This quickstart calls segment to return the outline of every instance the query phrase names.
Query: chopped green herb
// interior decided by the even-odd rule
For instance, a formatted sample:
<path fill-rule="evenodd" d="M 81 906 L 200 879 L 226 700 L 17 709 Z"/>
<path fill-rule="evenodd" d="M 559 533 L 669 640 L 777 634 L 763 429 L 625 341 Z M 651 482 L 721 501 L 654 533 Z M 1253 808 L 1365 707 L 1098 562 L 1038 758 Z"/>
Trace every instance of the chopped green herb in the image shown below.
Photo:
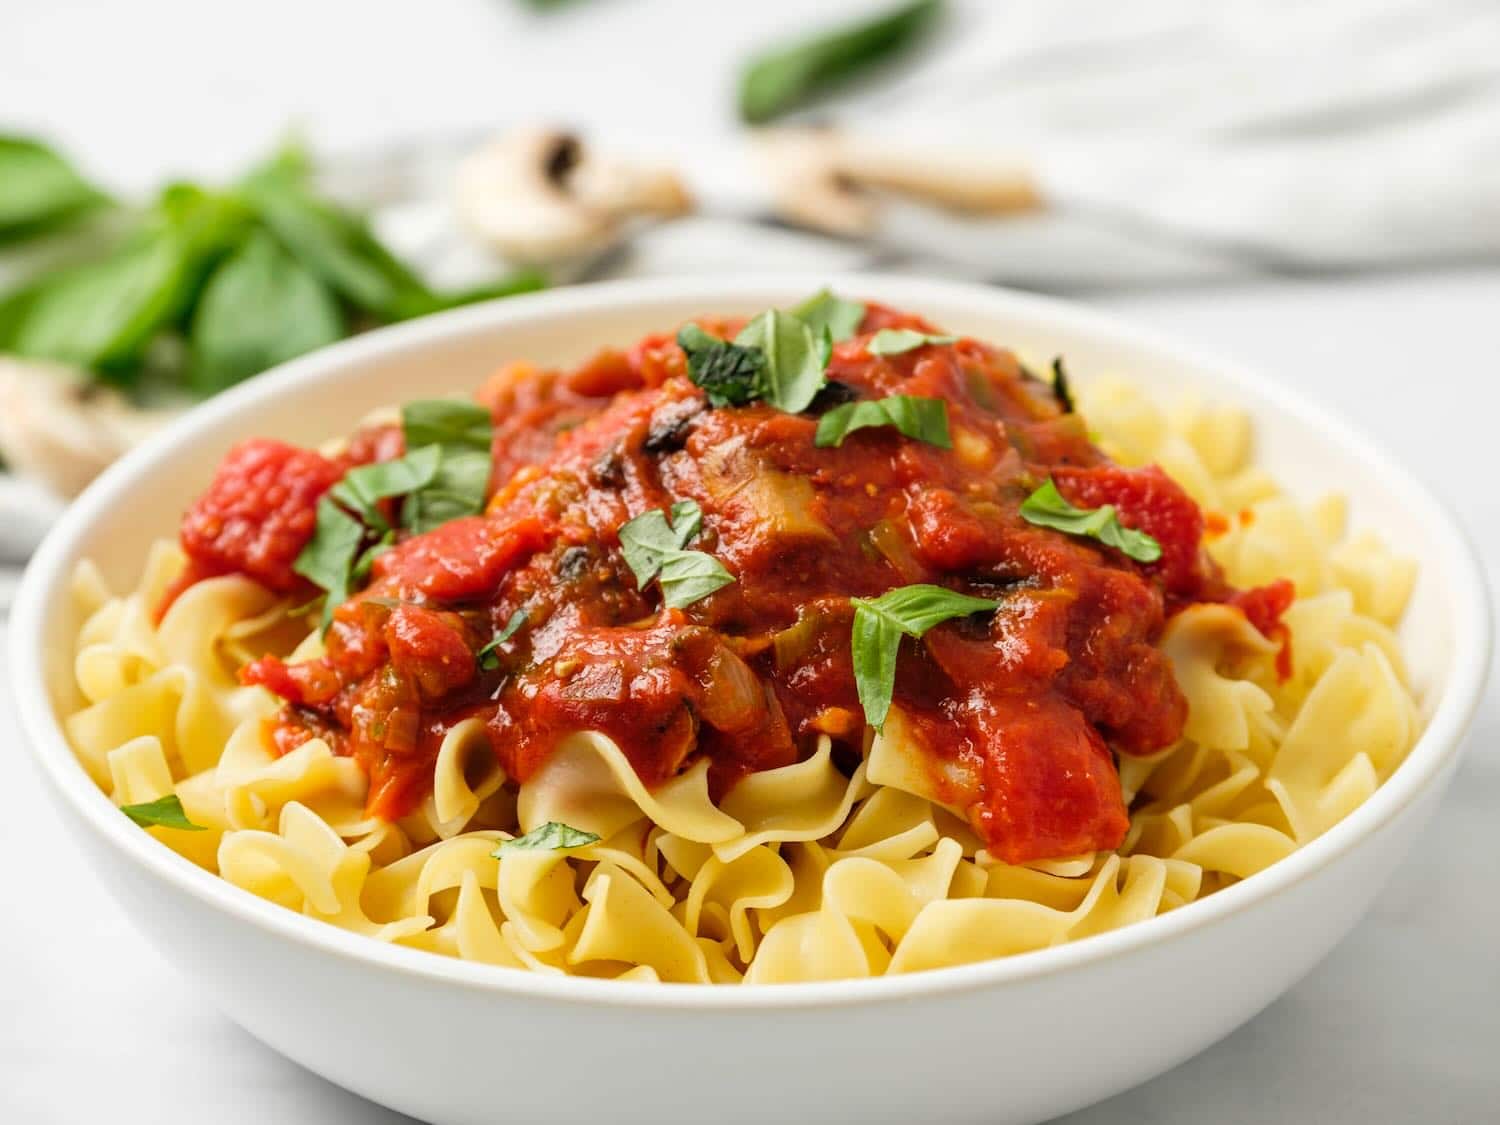
<path fill-rule="evenodd" d="M 761 374 L 766 359 L 758 349 L 745 347 L 714 337 L 695 324 L 687 324 L 678 332 L 677 341 L 687 357 L 689 379 L 705 391 L 711 405 L 715 407 L 742 405 L 760 397 Z"/>
<path fill-rule="evenodd" d="M 354 570 L 366 532 L 363 524 L 343 510 L 330 495 L 324 495 L 317 504 L 315 533 L 294 561 L 293 569 L 326 591 L 322 616 L 322 629 L 326 632 L 334 611 L 349 595 Z"/>
<path fill-rule="evenodd" d="M 559 822 L 547 822 L 520 837 L 502 842 L 491 854 L 493 858 L 503 858 L 504 852 L 512 850 L 565 850 L 579 848 L 598 842 L 601 838 L 598 834 L 574 828 Z"/>
<path fill-rule="evenodd" d="M 958 336 L 929 334 L 909 329 L 882 329 L 873 335 L 866 346 L 869 354 L 879 356 L 891 356 L 901 354 L 926 345 L 945 345 L 957 342 Z"/>
<path fill-rule="evenodd" d="M 892 426 L 905 436 L 944 448 L 952 448 L 946 404 L 942 399 L 902 395 L 894 395 L 881 399 L 847 403 L 832 409 L 820 418 L 815 437 L 815 445 L 821 447 L 840 446 L 848 434 L 863 428 Z"/>
<path fill-rule="evenodd" d="M 903 635 L 918 639 L 936 625 L 954 618 L 996 609 L 999 603 L 994 600 L 963 595 L 941 586 L 918 584 L 895 589 L 875 599 L 851 598 L 855 607 L 851 651 L 858 695 L 868 723 L 878 729 L 883 726 L 891 705 L 899 645 Z"/>
<path fill-rule="evenodd" d="M 1116 549 L 1138 562 L 1151 563 L 1160 559 L 1162 552 L 1159 542 L 1147 533 L 1125 527 L 1120 522 L 1114 505 L 1105 505 L 1096 509 L 1080 509 L 1068 502 L 1059 492 L 1051 478 L 1024 500 L 1020 510 L 1021 517 L 1035 525 L 1094 539 L 1103 544 Z"/>
<path fill-rule="evenodd" d="M 150 802 L 121 806 L 120 810 L 142 827 L 158 826 L 190 831 L 203 831 L 204 826 L 191 822 L 186 815 L 179 797 L 173 793 Z"/>
<path fill-rule="evenodd" d="M 815 335 L 821 335 L 826 331 L 834 343 L 841 342 L 857 334 L 866 313 L 866 307 L 863 303 L 840 298 L 825 288 L 789 311 L 808 325 Z"/>
<path fill-rule="evenodd" d="M 754 59 L 742 75 L 738 103 L 742 119 L 753 124 L 764 123 L 802 105 L 822 93 L 897 56 L 920 40 L 934 23 L 942 8 L 941 0 L 917 0 L 857 24 L 846 26 L 803 42 L 774 49 Z"/>
<path fill-rule="evenodd" d="M 809 325 L 793 314 L 772 308 L 752 319 L 735 339 L 738 346 L 757 348 L 765 358 L 761 374 L 761 397 L 784 412 L 799 413 L 807 408 L 825 383 L 825 373 L 831 350 L 831 340 L 827 330 L 815 334 Z"/>
<path fill-rule="evenodd" d="M 476 655 L 480 668 L 493 671 L 499 667 L 498 647 L 513 637 L 524 625 L 528 619 L 527 611 L 523 608 L 518 608 L 512 615 L 503 630 L 497 633 L 480 649 Z"/>
<path fill-rule="evenodd" d="M 1076 406 L 1069 379 L 1065 370 L 1062 357 L 1054 357 L 1052 368 L 1053 374 L 1052 387 L 1054 394 L 1058 400 L 1064 414 L 1076 412 Z"/>
<path fill-rule="evenodd" d="M 372 527 L 383 528 L 387 523 L 379 507 L 379 501 L 413 493 L 431 484 L 438 472 L 443 452 L 440 446 L 427 445 L 415 448 L 400 458 L 357 466 L 348 470 L 343 478 L 330 492 L 333 498 Z"/>
<path fill-rule="evenodd" d="M 694 501 L 686 500 L 672 504 L 670 525 L 665 514 L 659 510 L 648 511 L 623 525 L 619 533 L 623 555 L 642 589 L 653 580 L 659 580 L 665 605 L 674 608 L 684 608 L 734 581 L 733 576 L 712 556 L 704 552 L 684 549 L 701 531 L 702 511 Z"/>
<path fill-rule="evenodd" d="M 429 445 L 466 447 L 488 453 L 491 447 L 493 422 L 489 411 L 477 403 L 461 399 L 432 399 L 410 401 L 401 409 L 403 432 L 409 449 Z"/>

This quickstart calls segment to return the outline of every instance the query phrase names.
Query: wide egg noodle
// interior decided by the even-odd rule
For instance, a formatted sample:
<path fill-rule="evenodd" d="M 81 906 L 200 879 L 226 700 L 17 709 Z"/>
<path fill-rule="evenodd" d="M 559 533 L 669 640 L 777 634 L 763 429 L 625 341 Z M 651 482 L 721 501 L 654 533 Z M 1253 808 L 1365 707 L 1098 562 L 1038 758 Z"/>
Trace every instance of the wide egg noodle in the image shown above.
<path fill-rule="evenodd" d="M 263 722 L 279 705 L 266 691 L 238 684 L 238 667 L 267 651 L 299 661 L 323 652 L 314 620 L 243 577 L 214 578 L 187 589 L 158 624 L 152 610 L 184 564 L 174 544 L 157 544 L 134 591 L 116 594 L 91 562 L 79 564 L 71 588 L 83 622 L 74 647 L 75 700 L 63 724 L 84 768 L 120 806 L 176 795 L 197 830 L 146 828 L 159 842 L 269 902 L 377 940 L 518 971 L 647 982 L 778 984 L 920 971 L 1054 946 L 1167 913 L 1267 868 L 1338 823 L 1397 768 L 1422 727 L 1395 635 L 1416 571 L 1367 532 L 1345 537 L 1346 508 L 1336 496 L 1301 505 L 1251 460 L 1253 435 L 1243 412 L 1187 399 L 1164 411 L 1125 382 L 1085 387 L 1084 409 L 1106 449 L 1125 465 L 1161 464 L 1212 516 L 1208 549 L 1241 588 L 1287 576 L 1297 583 L 1297 600 L 1284 616 L 1295 654 L 1290 677 L 1278 674 L 1277 646 L 1224 606 L 1194 606 L 1172 618 L 1161 640 L 1190 708 L 1182 739 L 1156 754 L 1119 759 L 1132 824 L 1120 850 L 1013 865 L 997 862 L 969 826 L 960 795 L 976 789 L 970 766 L 923 749 L 896 707 L 851 777 L 837 767 L 827 738 L 804 761 L 749 777 L 714 804 L 703 760 L 657 788 L 644 787 L 618 745 L 595 731 L 571 734 L 538 772 L 519 784 L 499 766 L 478 719 L 458 723 L 441 742 L 429 798 L 394 824 L 367 815 L 363 770 L 316 738 L 279 757 L 263 737 Z M 552 820 L 598 835 L 598 841 L 560 852 L 504 846 Z"/>

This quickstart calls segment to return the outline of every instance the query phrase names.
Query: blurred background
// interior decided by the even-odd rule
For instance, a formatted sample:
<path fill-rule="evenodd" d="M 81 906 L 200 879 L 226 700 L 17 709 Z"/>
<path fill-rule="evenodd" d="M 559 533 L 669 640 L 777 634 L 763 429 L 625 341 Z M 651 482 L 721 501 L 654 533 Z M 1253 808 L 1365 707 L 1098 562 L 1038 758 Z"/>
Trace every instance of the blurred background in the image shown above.
<path fill-rule="evenodd" d="M 1500 399 L 1493 327 L 1500 309 L 1500 5 L 1490 0 L 1331 0 L 1198 3 L 1191 0 L 824 0 L 427 0 L 423 3 L 268 0 L 249 5 L 160 0 L 0 0 L 0 599 L 60 506 L 118 454 L 186 407 L 295 354 L 359 331 L 480 299 L 605 278 L 768 269 L 909 271 L 1054 292 L 1115 310 L 1259 366 L 1372 431 L 1461 514 L 1490 562 L 1500 554 L 1500 506 L 1480 462 Z M 1470 843 L 1500 799 L 1493 705 L 1443 820 L 1399 876 L 1371 921 L 1304 985 L 1219 1049 L 1075 1121 L 1485 1121 L 1500 1090 L 1484 1045 L 1500 1041 L 1500 975 L 1492 951 L 1494 871 Z M 66 1097 L 81 1052 L 105 1073 L 171 1090 L 180 1115 L 223 1110 L 225 1088 L 287 1122 L 397 1120 L 295 1070 L 195 1003 L 143 949 L 136 981 L 76 974 L 89 941 L 138 942 L 111 913 L 70 944 L 28 940 L 13 953 L 32 980 L 72 980 L 26 1030 L 0 1030 L 0 1108 L 15 1099 L 21 1121 L 84 1120 Z M 102 1009 L 141 1012 L 138 1029 L 86 1023 Z M 0 851 L 31 848 L 32 837 L 0 820 Z"/>

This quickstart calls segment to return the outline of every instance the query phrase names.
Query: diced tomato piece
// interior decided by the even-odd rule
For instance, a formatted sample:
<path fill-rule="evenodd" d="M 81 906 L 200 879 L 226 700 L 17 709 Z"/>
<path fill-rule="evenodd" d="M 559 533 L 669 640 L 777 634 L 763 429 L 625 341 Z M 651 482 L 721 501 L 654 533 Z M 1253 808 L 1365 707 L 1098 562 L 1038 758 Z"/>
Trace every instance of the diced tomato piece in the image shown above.
<path fill-rule="evenodd" d="M 327 703 L 337 695 L 342 685 L 336 670 L 324 660 L 316 660 L 290 665 L 273 655 L 266 655 L 243 667 L 240 672 L 240 681 L 247 685 L 260 685 L 289 702 L 301 706 L 314 706 Z"/>
<path fill-rule="evenodd" d="M 1240 609 L 1253 626 L 1266 637 L 1280 644 L 1276 665 L 1278 677 L 1283 681 L 1290 678 L 1293 670 L 1292 638 L 1288 628 L 1280 618 L 1295 600 L 1295 588 L 1291 580 L 1283 578 L 1266 585 L 1235 593 L 1228 600 L 1228 604 Z"/>
<path fill-rule="evenodd" d="M 425 698 L 436 699 L 472 680 L 476 671 L 474 656 L 463 634 L 461 620 L 456 614 L 435 612 L 415 605 L 403 604 L 393 610 L 384 626 L 384 634 L 392 665 L 397 673 L 415 681 Z"/>
<path fill-rule="evenodd" d="M 406 593 L 441 600 L 460 600 L 492 593 L 509 570 L 551 541 L 547 523 L 532 516 L 512 521 L 476 516 L 452 520 L 423 535 L 410 539 L 378 557 L 373 568 L 377 578 L 393 579 Z"/>
<path fill-rule="evenodd" d="M 180 531 L 180 542 L 190 562 L 186 571 L 169 589 L 158 611 L 160 616 L 187 587 L 204 578 L 233 573 L 244 574 L 277 593 L 290 593 L 307 588 L 307 584 L 293 569 L 294 562 L 314 532 L 318 499 L 340 479 L 344 468 L 317 453 L 270 439 L 254 439 L 233 447 L 223 459 L 210 486 L 186 513 Z"/>

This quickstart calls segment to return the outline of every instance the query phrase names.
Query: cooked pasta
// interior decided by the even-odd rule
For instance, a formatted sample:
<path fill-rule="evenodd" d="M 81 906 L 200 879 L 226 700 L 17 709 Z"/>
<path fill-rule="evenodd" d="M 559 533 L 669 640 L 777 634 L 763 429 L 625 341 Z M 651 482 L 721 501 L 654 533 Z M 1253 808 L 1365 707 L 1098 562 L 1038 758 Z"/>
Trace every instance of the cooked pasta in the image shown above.
<path fill-rule="evenodd" d="M 1283 493 L 1252 459 L 1249 421 L 1232 407 L 1154 403 L 1124 382 L 1095 382 L 1081 389 L 1081 405 L 1101 447 L 1121 466 L 1161 465 L 1208 514 L 1206 545 L 1230 584 L 1244 588 L 1290 577 L 1298 595 L 1269 634 L 1224 600 L 1186 604 L 1170 614 L 1156 641 L 1188 706 L 1179 733 L 1165 749 L 1118 754 L 1118 785 L 1130 819 L 1118 847 L 1006 862 L 949 780 L 963 763 L 934 760 L 898 690 L 879 733 L 860 723 L 852 759 L 836 722 L 808 741 L 803 754 L 720 785 L 708 756 L 690 757 L 663 779 L 647 779 L 618 740 L 597 729 L 568 732 L 521 781 L 509 775 L 478 716 L 446 726 L 417 799 L 391 817 L 374 804 L 368 766 L 316 731 L 290 746 L 266 736 L 283 702 L 240 670 L 270 653 L 294 665 L 321 657 L 325 646 L 302 591 L 277 591 L 239 572 L 182 581 L 189 560 L 175 543 L 157 544 L 135 589 L 116 594 L 89 562 L 76 571 L 73 594 L 84 615 L 73 664 L 83 705 L 66 717 L 66 732 L 89 775 L 123 808 L 177 797 L 186 826 L 154 822 L 146 830 L 190 861 L 279 906 L 381 941 L 513 969 L 637 981 L 764 984 L 901 974 L 1017 954 L 1087 937 L 1181 908 L 1264 869 L 1325 832 L 1372 794 L 1414 744 L 1421 727 L 1394 634 L 1415 572 L 1367 532 L 1348 537 L 1337 497 L 1306 503 Z M 502 846 L 554 831 L 561 847 Z"/>

